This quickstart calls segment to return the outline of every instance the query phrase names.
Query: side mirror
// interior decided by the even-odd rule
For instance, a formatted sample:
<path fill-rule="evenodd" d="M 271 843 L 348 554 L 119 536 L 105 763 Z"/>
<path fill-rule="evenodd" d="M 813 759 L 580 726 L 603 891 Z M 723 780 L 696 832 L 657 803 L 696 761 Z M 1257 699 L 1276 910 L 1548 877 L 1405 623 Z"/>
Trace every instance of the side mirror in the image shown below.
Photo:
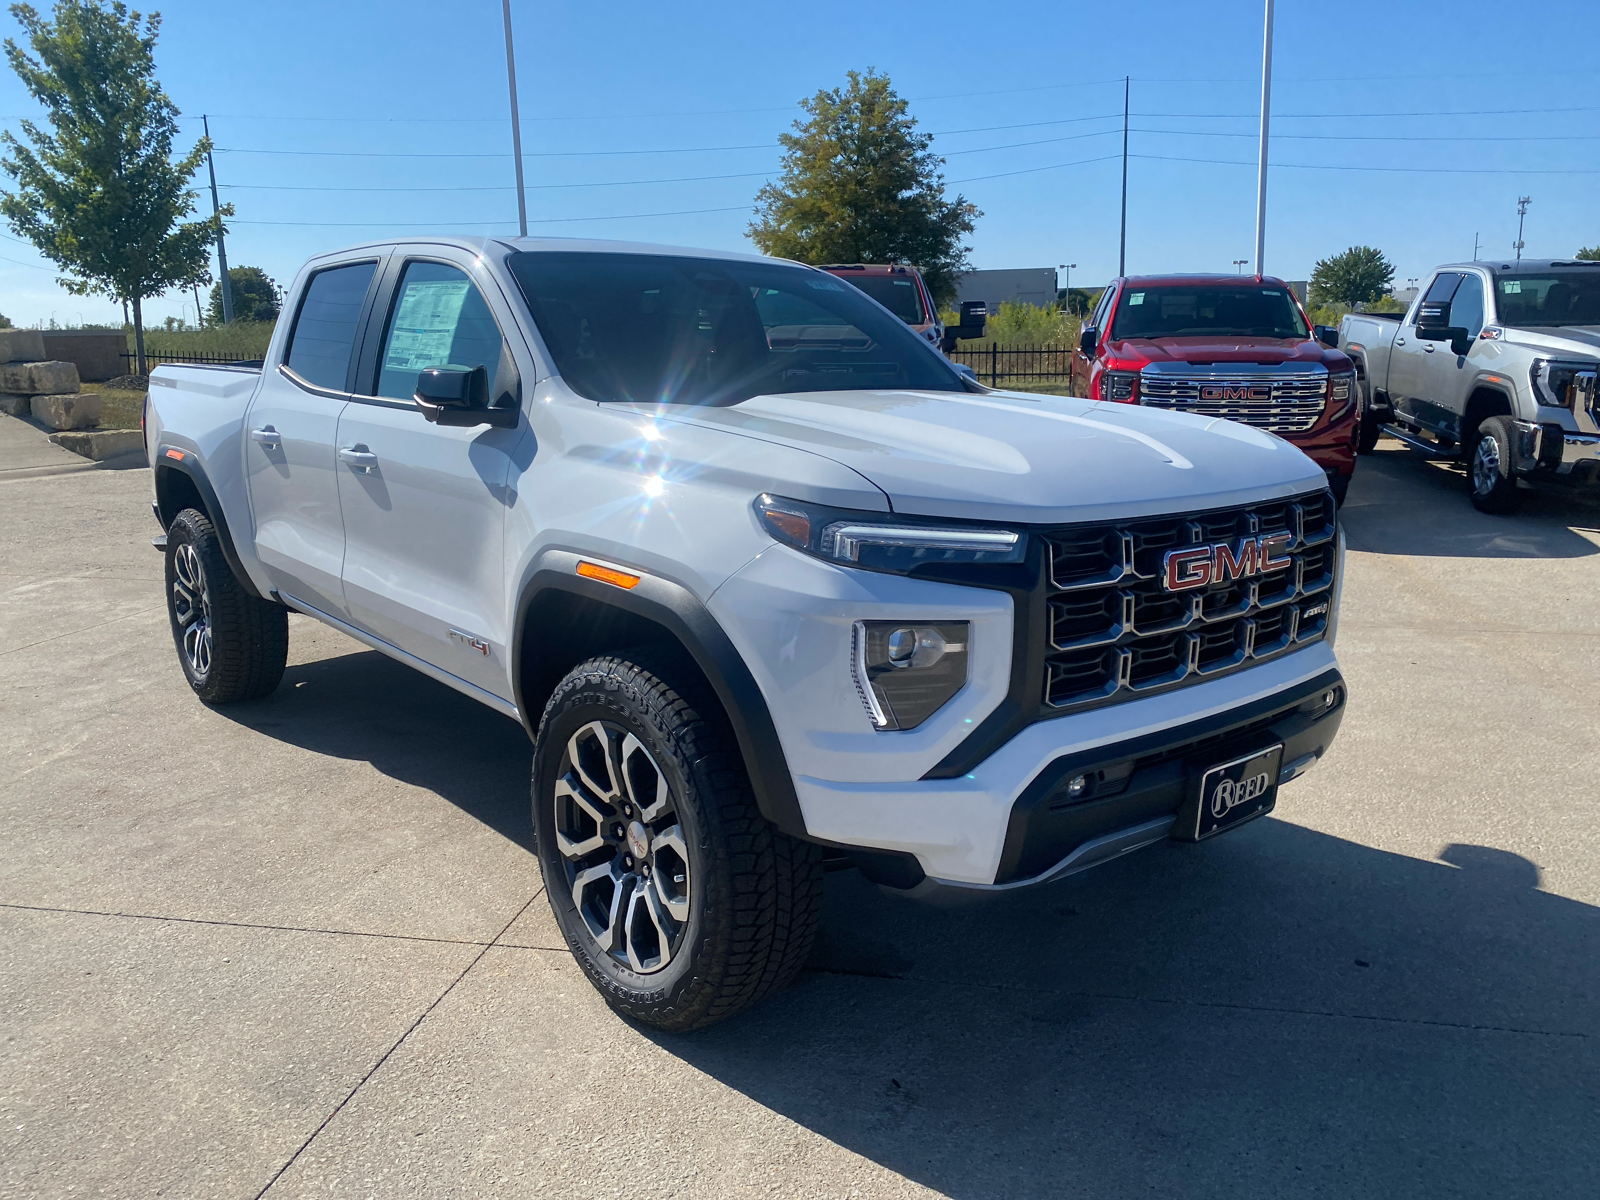
<path fill-rule="evenodd" d="M 1080 335 L 1079 348 L 1086 357 L 1093 358 L 1096 352 L 1098 345 L 1099 330 L 1092 326 L 1083 326 Z"/>
<path fill-rule="evenodd" d="M 488 375 L 485 367 L 442 366 L 426 368 L 419 374 L 414 400 L 428 422 L 450 427 L 470 427 L 486 424 L 499 427 L 510 427 L 516 424 L 517 410 L 509 408 L 490 408 L 488 402 Z"/>
<path fill-rule="evenodd" d="M 1416 336 L 1424 340 L 1440 341 L 1449 339 L 1450 302 L 1425 302 L 1419 307 L 1415 322 Z"/>
<path fill-rule="evenodd" d="M 981 301 L 969 301 L 961 303 L 960 324 L 946 327 L 941 347 L 947 354 L 954 350 L 956 341 L 980 339 L 985 336 L 987 316 L 986 303 Z"/>
<path fill-rule="evenodd" d="M 1312 328 L 1312 333 L 1315 340 L 1330 348 L 1338 348 L 1339 342 L 1339 333 L 1337 329 L 1331 326 L 1317 325 Z"/>

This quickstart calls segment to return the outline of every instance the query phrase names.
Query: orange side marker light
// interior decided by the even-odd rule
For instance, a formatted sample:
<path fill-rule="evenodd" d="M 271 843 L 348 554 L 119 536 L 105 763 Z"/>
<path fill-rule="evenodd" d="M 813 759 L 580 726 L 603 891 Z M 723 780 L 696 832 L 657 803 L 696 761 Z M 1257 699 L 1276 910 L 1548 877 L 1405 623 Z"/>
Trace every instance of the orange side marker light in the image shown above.
<path fill-rule="evenodd" d="M 576 568 L 576 574 L 583 577 L 590 578 L 625 589 L 632 589 L 641 581 L 641 576 L 603 566 L 581 559 Z"/>
<path fill-rule="evenodd" d="M 172 448 L 165 449 L 165 456 L 175 460 L 182 461 L 186 454 L 180 450 Z"/>

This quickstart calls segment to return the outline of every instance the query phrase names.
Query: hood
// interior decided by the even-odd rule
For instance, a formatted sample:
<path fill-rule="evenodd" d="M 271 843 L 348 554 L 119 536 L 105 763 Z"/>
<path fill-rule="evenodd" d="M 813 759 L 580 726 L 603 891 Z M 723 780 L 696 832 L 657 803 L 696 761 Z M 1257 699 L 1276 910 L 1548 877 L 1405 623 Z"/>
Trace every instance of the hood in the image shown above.
<path fill-rule="evenodd" d="M 1295 447 L 1269 434 L 1233 422 L 1136 406 L 1004 391 L 981 394 L 883 390 L 764 395 L 730 407 L 660 410 L 660 417 L 810 451 L 848 466 L 883 490 L 895 512 L 943 517 L 1038 523 L 1061 523 L 1168 513 L 1247 503 L 1309 490 L 1325 483 L 1325 474 Z M 772 480 L 771 489 L 781 494 L 785 481 Z"/>
<path fill-rule="evenodd" d="M 1125 339 L 1108 344 L 1107 349 L 1114 357 L 1158 362 L 1279 364 L 1284 363 L 1323 364 L 1331 371 L 1351 369 L 1346 355 L 1313 340 L 1207 336 L 1187 336 L 1146 339 Z"/>
<path fill-rule="evenodd" d="M 1504 342 L 1559 356 L 1563 355 L 1589 358 L 1600 356 L 1600 326 L 1583 327 L 1538 328 L 1528 327 L 1505 327 Z"/>

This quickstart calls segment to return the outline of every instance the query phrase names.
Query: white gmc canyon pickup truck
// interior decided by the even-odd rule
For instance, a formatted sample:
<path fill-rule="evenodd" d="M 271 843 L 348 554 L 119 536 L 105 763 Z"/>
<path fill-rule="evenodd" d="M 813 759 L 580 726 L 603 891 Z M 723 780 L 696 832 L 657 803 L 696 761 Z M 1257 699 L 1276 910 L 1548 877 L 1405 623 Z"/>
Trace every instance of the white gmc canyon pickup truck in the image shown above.
<path fill-rule="evenodd" d="M 1157 409 L 991 390 L 965 378 L 888 310 L 822 270 L 758 257 L 601 242 L 441 238 L 362 246 L 314 259 L 300 272 L 262 365 L 158 368 L 145 422 L 174 642 L 189 685 L 208 704 L 259 699 L 284 672 L 290 610 L 318 619 L 521 722 L 533 740 L 532 813 L 538 856 L 555 916 L 578 962 L 613 1007 L 661 1029 L 692 1029 L 734 1014 L 794 977 L 812 946 L 825 863 L 853 864 L 878 884 L 916 891 L 1010 889 L 1059 878 L 1164 838 L 1197 841 L 1272 810 L 1279 789 L 1327 751 L 1347 698 L 1333 651 L 1343 549 L 1324 472 L 1288 443 L 1244 425 Z"/>

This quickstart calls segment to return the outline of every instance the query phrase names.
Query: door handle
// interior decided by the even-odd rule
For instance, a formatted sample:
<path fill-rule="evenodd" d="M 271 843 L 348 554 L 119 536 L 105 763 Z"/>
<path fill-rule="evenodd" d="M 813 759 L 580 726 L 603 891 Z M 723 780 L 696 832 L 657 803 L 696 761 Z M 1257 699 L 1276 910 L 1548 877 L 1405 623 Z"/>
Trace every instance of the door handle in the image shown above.
<path fill-rule="evenodd" d="M 251 430 L 251 437 L 266 449 L 271 450 L 279 449 L 281 445 L 281 438 L 279 434 L 272 426 L 268 425 L 260 429 Z"/>
<path fill-rule="evenodd" d="M 1424 348 L 1425 353 L 1431 354 L 1435 352 L 1435 345 L 1432 341 L 1425 343 Z"/>
<path fill-rule="evenodd" d="M 364 473 L 371 473 L 377 465 L 378 456 L 368 450 L 364 444 L 358 443 L 354 446 L 339 449 L 338 456 L 341 461 L 353 467 L 356 471 Z"/>
<path fill-rule="evenodd" d="M 1396 346 L 1403 346 L 1407 343 L 1404 338 L 1396 338 L 1393 344 Z"/>

